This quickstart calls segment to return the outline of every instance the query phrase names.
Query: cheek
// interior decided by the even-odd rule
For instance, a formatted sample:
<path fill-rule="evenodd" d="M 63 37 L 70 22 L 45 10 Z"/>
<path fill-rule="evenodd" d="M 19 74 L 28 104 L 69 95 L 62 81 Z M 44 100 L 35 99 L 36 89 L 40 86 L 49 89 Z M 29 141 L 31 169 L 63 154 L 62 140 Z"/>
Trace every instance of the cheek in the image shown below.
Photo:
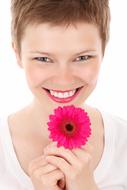
<path fill-rule="evenodd" d="M 84 81 L 89 85 L 95 85 L 97 81 L 99 73 L 99 67 L 95 66 L 97 67 L 93 67 L 89 69 L 87 69 L 85 70 L 83 74 L 82 72 L 82 78 L 84 78 Z"/>
<path fill-rule="evenodd" d="M 44 81 L 46 78 L 46 72 L 43 71 L 37 68 L 29 67 L 30 68 L 26 68 L 25 72 L 28 84 L 33 87 L 37 87 L 41 85 Z"/>

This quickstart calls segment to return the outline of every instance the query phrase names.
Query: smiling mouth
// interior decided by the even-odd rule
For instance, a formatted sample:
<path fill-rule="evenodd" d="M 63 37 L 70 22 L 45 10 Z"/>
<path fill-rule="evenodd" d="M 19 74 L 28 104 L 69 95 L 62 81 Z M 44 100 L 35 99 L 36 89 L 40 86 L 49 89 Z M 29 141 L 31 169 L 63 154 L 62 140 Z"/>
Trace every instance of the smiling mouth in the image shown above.
<path fill-rule="evenodd" d="M 78 95 L 80 91 L 83 87 L 82 85 L 81 87 L 79 87 L 73 90 L 63 91 L 54 90 L 50 90 L 45 88 L 43 88 L 51 99 L 57 102 L 62 103 L 66 103 L 71 101 Z"/>

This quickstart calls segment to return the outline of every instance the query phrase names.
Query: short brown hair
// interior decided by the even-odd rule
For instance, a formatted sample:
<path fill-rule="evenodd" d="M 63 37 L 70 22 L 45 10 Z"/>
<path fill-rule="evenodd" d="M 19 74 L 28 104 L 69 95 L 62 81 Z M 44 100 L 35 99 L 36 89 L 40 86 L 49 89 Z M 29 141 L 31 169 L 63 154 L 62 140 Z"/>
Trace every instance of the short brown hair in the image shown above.
<path fill-rule="evenodd" d="M 77 22 L 85 21 L 86 22 L 95 24 L 98 27 L 102 41 L 102 46 L 103 52 L 104 54 L 105 47 L 109 37 L 110 12 L 108 0 L 11 0 L 12 23 L 11 25 L 12 37 L 13 40 L 16 44 L 19 50 L 20 48 L 20 44 L 23 33 L 28 24 L 39 24 L 48 22 L 52 25 L 65 25 L 74 24 Z"/>

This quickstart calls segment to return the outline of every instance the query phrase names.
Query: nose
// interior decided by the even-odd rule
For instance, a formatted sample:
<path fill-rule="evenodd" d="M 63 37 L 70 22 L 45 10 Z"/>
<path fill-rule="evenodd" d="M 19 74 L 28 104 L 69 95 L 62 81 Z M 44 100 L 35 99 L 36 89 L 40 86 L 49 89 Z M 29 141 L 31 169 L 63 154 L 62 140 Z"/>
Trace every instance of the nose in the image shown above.
<path fill-rule="evenodd" d="M 57 67 L 55 74 L 55 78 L 58 82 L 58 83 L 62 85 L 66 85 L 67 83 L 71 84 L 74 83 L 74 76 L 73 69 L 68 65 L 61 65 Z"/>

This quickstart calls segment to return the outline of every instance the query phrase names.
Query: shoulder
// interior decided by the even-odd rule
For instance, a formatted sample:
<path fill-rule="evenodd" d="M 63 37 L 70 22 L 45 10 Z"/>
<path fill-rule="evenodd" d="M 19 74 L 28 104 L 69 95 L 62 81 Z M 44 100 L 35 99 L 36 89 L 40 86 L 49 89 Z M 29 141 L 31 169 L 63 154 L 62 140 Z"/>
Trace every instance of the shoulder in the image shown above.
<path fill-rule="evenodd" d="M 108 153 L 107 160 L 110 156 L 112 171 L 111 173 L 114 175 L 114 172 L 118 172 L 119 173 L 118 175 L 119 179 L 124 180 L 125 177 L 127 177 L 127 167 L 126 163 L 127 157 L 127 147 L 126 149 L 127 143 L 127 121 L 124 119 L 114 114 L 108 113 L 104 111 L 101 111 L 103 119 L 106 136 L 106 147 L 108 151 Z M 126 184 L 127 186 L 127 183 Z"/>
<path fill-rule="evenodd" d="M 5 116 L 0 116 L 0 155 L 1 157 L 1 152 L 2 150 L 4 154 L 4 148 L 6 145 L 7 144 L 6 141 L 8 138 L 8 132 L 7 117 Z"/>
<path fill-rule="evenodd" d="M 119 129 L 127 131 L 127 120 L 124 119 L 116 115 L 109 113 L 108 113 L 104 111 L 102 111 L 101 114 L 102 114 L 103 122 L 104 122 L 108 125 L 115 127 L 115 130 L 119 130 Z"/>
<path fill-rule="evenodd" d="M 3 119 L 3 117 L 0 117 L 0 154 L 1 156 L 1 152 L 3 145 L 3 140 L 5 137 L 5 129 Z"/>
<path fill-rule="evenodd" d="M 0 116 L 0 139 L 4 136 L 5 136 L 6 129 L 7 125 L 7 116 Z"/>
<path fill-rule="evenodd" d="M 3 139 L 5 139 L 6 138 L 4 134 L 3 127 L 4 129 L 3 125 L 1 117 L 0 120 L 0 179 L 2 176 L 1 177 L 2 174 L 5 170 L 4 166 L 5 168 L 5 154 L 4 149 L 3 146 L 4 148 L 4 143 Z"/>
<path fill-rule="evenodd" d="M 106 129 L 104 129 L 109 131 L 109 133 L 107 134 L 111 135 L 109 134 L 113 135 L 112 138 L 113 139 L 114 137 L 115 141 L 115 148 L 116 146 L 118 151 L 124 150 L 125 153 L 126 151 L 126 159 L 127 157 L 127 151 L 126 147 L 127 143 L 127 120 L 124 119 L 116 115 L 110 113 L 104 112 L 102 112 L 102 114 L 104 125 Z"/>

